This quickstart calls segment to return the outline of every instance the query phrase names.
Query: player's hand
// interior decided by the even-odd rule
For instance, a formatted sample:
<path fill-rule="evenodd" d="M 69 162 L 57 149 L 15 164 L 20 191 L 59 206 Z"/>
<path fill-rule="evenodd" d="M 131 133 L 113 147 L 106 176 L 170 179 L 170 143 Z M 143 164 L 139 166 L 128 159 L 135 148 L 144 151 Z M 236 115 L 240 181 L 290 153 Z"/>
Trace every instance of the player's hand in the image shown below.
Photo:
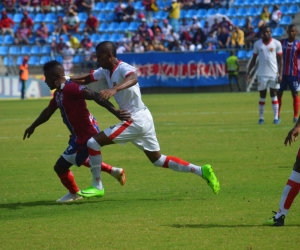
<path fill-rule="evenodd" d="M 280 74 L 278 77 L 278 83 L 281 83 L 282 81 L 282 76 Z"/>
<path fill-rule="evenodd" d="M 121 120 L 128 121 L 132 121 L 131 117 L 131 113 L 127 110 L 118 110 L 117 113 L 117 117 Z"/>
<path fill-rule="evenodd" d="M 290 145 L 298 139 L 298 135 L 299 135 L 300 128 L 299 126 L 295 126 L 292 130 L 290 130 L 286 138 L 285 139 L 284 143 L 286 147 L 289 144 Z"/>
<path fill-rule="evenodd" d="M 113 96 L 117 93 L 117 90 L 113 89 L 105 89 L 101 91 L 100 92 L 100 99 L 105 100 L 103 99 L 108 99 Z"/>
<path fill-rule="evenodd" d="M 31 134 L 33 134 L 35 129 L 36 128 L 30 127 L 26 129 L 24 133 L 23 140 L 27 139 L 25 138 L 30 138 Z"/>

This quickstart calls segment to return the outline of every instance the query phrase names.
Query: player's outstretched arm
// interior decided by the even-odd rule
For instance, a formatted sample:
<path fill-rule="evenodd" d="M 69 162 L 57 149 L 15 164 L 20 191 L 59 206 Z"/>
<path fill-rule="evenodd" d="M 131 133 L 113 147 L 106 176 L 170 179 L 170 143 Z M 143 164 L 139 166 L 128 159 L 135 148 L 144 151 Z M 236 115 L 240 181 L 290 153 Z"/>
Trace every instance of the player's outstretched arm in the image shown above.
<path fill-rule="evenodd" d="M 66 80 L 70 80 L 77 83 L 78 84 L 82 85 L 86 85 L 95 81 L 95 80 L 91 78 L 90 74 L 86 74 L 78 76 L 74 76 L 68 77 L 70 76 L 65 76 Z"/>
<path fill-rule="evenodd" d="M 43 110 L 39 116 L 31 125 L 31 126 L 26 129 L 23 136 L 23 140 L 30 137 L 34 132 L 35 128 L 49 120 L 50 118 L 53 114 L 56 111 L 57 107 L 49 106 Z"/>
<path fill-rule="evenodd" d="M 86 100 L 93 100 L 99 105 L 105 108 L 119 119 L 121 120 L 125 120 L 127 121 L 131 119 L 131 115 L 128 111 L 124 110 L 117 110 L 112 103 L 107 100 L 101 99 L 98 93 L 90 90 L 89 89 L 85 89 L 84 92 L 84 96 Z"/>
<path fill-rule="evenodd" d="M 136 73 L 133 73 L 129 75 L 124 79 L 124 81 L 119 84 L 115 86 L 111 89 L 107 89 L 100 91 L 100 98 L 103 99 L 107 99 L 115 95 L 117 92 L 135 85 L 136 83 L 137 85 L 138 79 Z"/>

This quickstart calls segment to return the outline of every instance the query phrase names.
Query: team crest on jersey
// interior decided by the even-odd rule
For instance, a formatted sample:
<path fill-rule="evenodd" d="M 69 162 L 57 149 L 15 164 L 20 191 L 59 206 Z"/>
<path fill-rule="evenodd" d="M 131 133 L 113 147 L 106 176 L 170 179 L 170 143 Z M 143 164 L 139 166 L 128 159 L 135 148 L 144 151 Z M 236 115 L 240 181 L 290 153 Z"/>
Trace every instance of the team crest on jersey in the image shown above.
<path fill-rule="evenodd" d="M 87 87 L 80 85 L 79 88 L 80 92 L 81 91 Z"/>
<path fill-rule="evenodd" d="M 271 53 L 272 52 L 274 51 L 274 48 L 271 48 L 269 49 Z"/>

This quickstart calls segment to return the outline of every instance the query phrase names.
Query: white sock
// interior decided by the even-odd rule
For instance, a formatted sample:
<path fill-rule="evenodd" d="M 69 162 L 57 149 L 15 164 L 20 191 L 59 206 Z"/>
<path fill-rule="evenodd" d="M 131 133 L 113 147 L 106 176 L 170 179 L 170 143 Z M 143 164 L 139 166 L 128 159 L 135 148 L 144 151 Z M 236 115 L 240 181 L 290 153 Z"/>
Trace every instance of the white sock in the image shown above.
<path fill-rule="evenodd" d="M 259 119 L 264 119 L 264 114 L 265 102 L 265 98 L 260 98 L 259 103 Z"/>
<path fill-rule="evenodd" d="M 100 190 L 104 189 L 103 188 L 101 177 L 101 168 L 102 158 L 100 148 L 101 148 L 94 138 L 90 138 L 87 143 L 89 154 L 90 164 L 90 168 L 92 175 L 92 186 Z"/>
<path fill-rule="evenodd" d="M 277 120 L 278 118 L 279 103 L 278 100 L 277 96 L 275 96 L 271 98 L 272 102 L 272 107 L 274 115 L 274 120 Z"/>
<path fill-rule="evenodd" d="M 186 172 L 190 172 L 200 176 L 202 176 L 202 172 L 201 167 L 185 161 L 179 158 L 173 156 L 169 156 L 161 155 L 161 157 L 155 162 L 152 164 L 155 166 L 163 167 L 172 169 L 173 171 Z"/>
<path fill-rule="evenodd" d="M 275 216 L 276 219 L 280 217 L 282 215 L 287 215 L 288 212 L 294 200 L 298 194 L 300 189 L 300 173 L 297 172 L 293 170 L 291 176 L 290 176 L 286 185 L 284 188 L 282 196 L 280 202 L 279 210 Z"/>

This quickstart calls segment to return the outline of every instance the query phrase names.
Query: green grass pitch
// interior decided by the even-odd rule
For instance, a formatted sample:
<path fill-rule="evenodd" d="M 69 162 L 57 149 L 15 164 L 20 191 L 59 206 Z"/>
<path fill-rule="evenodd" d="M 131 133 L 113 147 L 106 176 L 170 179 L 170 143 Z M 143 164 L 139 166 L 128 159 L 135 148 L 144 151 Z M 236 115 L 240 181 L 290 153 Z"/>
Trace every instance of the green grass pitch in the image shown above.
<path fill-rule="evenodd" d="M 63 124 L 58 111 L 48 122 L 38 127 L 30 139 L 22 140 L 24 131 L 34 120 L 50 100 L 0 101 L 0 155 L 1 163 L 0 186 L 0 249 L 57 249 L 116 249 L 120 250 L 145 249 L 213 249 L 246 250 L 255 249 L 295 250 L 300 248 L 300 239 L 298 234 L 300 225 L 300 212 L 299 197 L 297 197 L 285 221 L 286 226 L 279 228 L 262 227 L 262 221 L 272 216 L 271 211 L 277 209 L 283 188 L 291 172 L 299 144 L 297 142 L 290 147 L 283 146 L 284 138 L 293 125 L 292 97 L 287 91 L 284 96 L 280 125 L 272 125 L 273 117 L 270 96 L 266 101 L 265 125 L 258 125 L 258 93 L 251 93 L 144 95 L 143 100 L 152 112 L 162 153 L 166 155 L 173 155 L 199 165 L 211 163 L 221 184 L 221 192 L 216 196 L 203 180 L 195 175 L 154 167 L 140 150 L 129 144 L 122 146 L 117 145 L 104 147 L 102 151 L 104 161 L 113 165 L 123 167 L 127 174 L 127 184 L 123 187 L 107 174 L 103 172 L 103 180 L 106 191 L 104 198 L 87 199 L 67 204 L 58 204 L 54 201 L 67 193 L 53 170 L 54 163 L 67 146 L 69 132 Z M 89 102 L 88 106 L 103 129 L 116 123 L 116 118 L 93 102 Z M 91 178 L 90 171 L 84 167 L 71 167 L 80 188 L 89 187 Z"/>

